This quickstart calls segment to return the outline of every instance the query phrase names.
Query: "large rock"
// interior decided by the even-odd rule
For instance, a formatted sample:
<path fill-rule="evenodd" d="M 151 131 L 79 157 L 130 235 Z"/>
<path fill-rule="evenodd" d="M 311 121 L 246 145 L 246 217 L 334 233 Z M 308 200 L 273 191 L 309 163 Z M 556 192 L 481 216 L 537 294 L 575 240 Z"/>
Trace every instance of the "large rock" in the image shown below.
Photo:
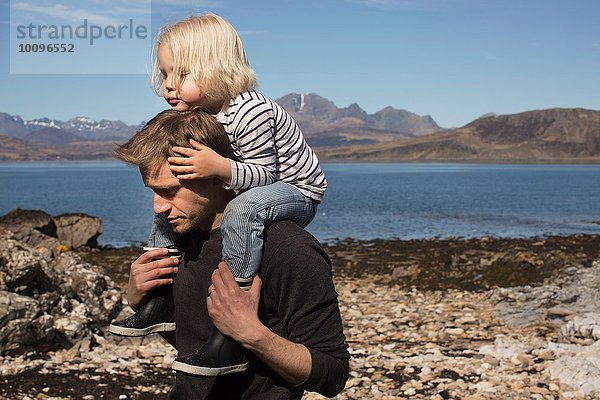
<path fill-rule="evenodd" d="M 542 286 L 525 286 L 510 288 L 501 288 L 494 291 L 492 296 L 498 303 L 496 310 L 502 319 L 512 327 L 523 327 L 546 323 L 552 323 L 556 325 L 561 325 L 575 317 L 597 312 L 600 308 L 600 260 L 594 260 L 590 266 L 580 265 L 567 266 L 560 275 L 551 279 Z"/>
<path fill-rule="evenodd" d="M 92 247 L 97 247 L 97 238 L 102 232 L 102 224 L 100 218 L 80 213 L 63 214 L 53 218 L 56 225 L 57 236 L 60 243 L 68 247 L 77 248 L 85 246 Z"/>
<path fill-rule="evenodd" d="M 28 318 L 32 319 L 35 314 L 36 306 L 36 302 L 33 298 L 6 291 L 0 290 L 0 325 L 4 327 L 8 322 L 19 319 Z"/>
<path fill-rule="evenodd" d="M 589 346 L 557 346 L 552 350 L 560 356 L 550 365 L 549 370 L 551 376 L 558 379 L 563 383 L 582 391 L 586 395 L 600 395 L 600 341 L 598 341 Z"/>
<path fill-rule="evenodd" d="M 45 212 L 40 210 L 29 210 L 16 208 L 0 218 L 0 228 L 12 232 L 12 237 L 33 247 L 41 246 L 46 247 L 51 249 L 58 245 L 57 236 L 57 228 L 55 222 L 51 216 Z"/>
<path fill-rule="evenodd" d="M 59 244 L 65 246 L 76 249 L 84 246 L 91 247 L 98 247 L 97 239 L 102 232 L 102 224 L 100 218 L 80 213 L 71 213 L 63 214 L 53 217 L 41 210 L 28 210 L 17 208 L 0 218 L 0 232 L 7 231 L 11 232 L 13 238 L 41 250 L 45 249 L 56 254 Z"/>
<path fill-rule="evenodd" d="M 582 315 L 577 315 L 571 320 L 561 327 L 561 334 L 566 341 L 573 342 L 577 342 L 587 340 L 600 341 L 600 313 L 596 312 L 588 313 Z"/>
<path fill-rule="evenodd" d="M 545 285 L 534 287 L 526 286 L 511 288 L 502 288 L 494 291 L 492 298 L 497 300 L 496 312 L 507 325 L 515 327 L 542 326 L 546 325 L 560 327 L 561 339 L 564 343 L 548 343 L 546 348 L 555 355 L 556 359 L 550 363 L 548 370 L 552 377 L 590 396 L 600 396 L 600 312 L 600 260 L 595 260 L 589 265 L 569 265 L 560 275 L 549 280 Z M 481 353 L 495 355 L 501 351 L 497 342 L 495 346 L 483 346 Z M 512 343 L 512 348 L 520 352 L 519 343 Z"/>
<path fill-rule="evenodd" d="M 12 228 L 13 233 L 20 231 L 18 228 L 23 228 L 23 230 L 30 229 L 34 229 L 46 235 L 56 237 L 56 226 L 51 216 L 46 212 L 39 210 L 31 210 L 16 208 L 0 218 L 0 225 L 7 226 Z"/>
<path fill-rule="evenodd" d="M 28 246 L 15 240 L 6 240 L 0 240 L 0 290 L 9 290 L 14 292 L 18 292 L 20 287 L 25 287 L 34 279 L 39 276 L 42 272 L 40 257 Z"/>
<path fill-rule="evenodd" d="M 100 267 L 83 262 L 79 256 L 70 252 L 62 253 L 49 259 L 24 243 L 15 240 L 7 233 L 0 235 L 0 353 L 18 353 L 32 349 L 45 350 L 72 346 L 80 340 L 93 334 L 101 334 L 103 329 L 122 309 L 121 294 L 110 278 L 104 275 Z"/>
<path fill-rule="evenodd" d="M 68 346 L 69 341 L 61 332 L 53 327 L 53 318 L 43 310 L 38 301 L 34 298 L 0 290 L 0 349 L 1 353 L 19 352 L 32 348 L 39 349 L 50 349 L 55 348 L 59 345 L 63 347 Z"/>

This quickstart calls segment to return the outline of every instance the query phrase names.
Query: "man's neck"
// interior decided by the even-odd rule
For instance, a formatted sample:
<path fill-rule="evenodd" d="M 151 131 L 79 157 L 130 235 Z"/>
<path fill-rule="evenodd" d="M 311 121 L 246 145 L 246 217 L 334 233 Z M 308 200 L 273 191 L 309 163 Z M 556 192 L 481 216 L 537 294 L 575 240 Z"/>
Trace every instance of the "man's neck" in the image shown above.
<path fill-rule="evenodd" d="M 211 230 L 214 230 L 220 228 L 222 222 L 223 214 L 224 213 L 218 213 L 215 217 L 214 221 L 212 225 Z"/>
<path fill-rule="evenodd" d="M 223 192 L 223 205 L 222 210 L 221 210 L 215 214 L 211 228 L 211 230 L 219 229 L 222 223 L 222 222 L 224 210 L 227 205 L 232 200 L 235 198 L 236 194 L 234 190 L 227 190 Z"/>

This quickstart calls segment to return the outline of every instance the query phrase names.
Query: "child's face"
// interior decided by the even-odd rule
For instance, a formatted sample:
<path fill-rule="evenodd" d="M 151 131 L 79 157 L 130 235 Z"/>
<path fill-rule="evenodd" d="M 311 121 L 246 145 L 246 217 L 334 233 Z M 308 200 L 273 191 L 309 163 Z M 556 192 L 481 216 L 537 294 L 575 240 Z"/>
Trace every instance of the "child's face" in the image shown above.
<path fill-rule="evenodd" d="M 198 84 L 182 67 L 182 69 L 185 74 L 182 78 L 179 87 L 174 87 L 173 64 L 173 58 L 170 49 L 166 46 L 159 46 L 157 55 L 158 61 L 163 78 L 162 91 L 163 97 L 171 106 L 173 110 L 184 111 L 197 107 L 201 107 L 215 114 L 219 112 L 223 103 L 222 101 L 215 101 L 205 96 Z"/>

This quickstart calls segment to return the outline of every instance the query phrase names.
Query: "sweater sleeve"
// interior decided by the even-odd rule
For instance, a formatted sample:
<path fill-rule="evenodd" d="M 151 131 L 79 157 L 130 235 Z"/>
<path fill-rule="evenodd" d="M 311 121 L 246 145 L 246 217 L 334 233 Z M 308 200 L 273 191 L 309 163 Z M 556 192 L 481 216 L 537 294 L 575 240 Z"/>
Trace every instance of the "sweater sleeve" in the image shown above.
<path fill-rule="evenodd" d="M 270 296 L 277 305 L 277 312 L 290 341 L 302 344 L 308 348 L 312 361 L 310 377 L 300 387 L 305 390 L 317 392 L 328 397 L 333 397 L 343 390 L 349 374 L 349 354 L 343 330 L 343 326 L 336 293 L 332 278 L 330 260 L 321 247 L 308 234 L 293 236 L 281 243 L 268 261 L 269 268 L 272 274 L 272 282 L 267 290 Z"/>
<path fill-rule="evenodd" d="M 275 141 L 275 134 L 274 111 L 270 105 L 263 101 L 249 100 L 240 106 L 234 119 L 233 136 L 235 146 L 238 150 L 240 161 L 231 160 L 231 181 L 230 188 L 240 190 L 254 187 L 267 185 L 274 182 L 277 163 L 277 157 Z"/>

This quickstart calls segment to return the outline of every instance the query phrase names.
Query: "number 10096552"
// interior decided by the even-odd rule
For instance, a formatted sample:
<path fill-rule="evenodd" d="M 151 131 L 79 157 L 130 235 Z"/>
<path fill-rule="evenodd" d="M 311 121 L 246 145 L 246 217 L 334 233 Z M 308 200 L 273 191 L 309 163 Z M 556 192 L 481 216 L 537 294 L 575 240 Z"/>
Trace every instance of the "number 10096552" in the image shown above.
<path fill-rule="evenodd" d="M 75 53 L 75 45 L 71 43 L 64 44 L 57 44 L 59 43 L 52 44 L 48 44 L 40 43 L 42 44 L 34 43 L 20 43 L 18 46 L 18 52 L 21 53 Z"/>

